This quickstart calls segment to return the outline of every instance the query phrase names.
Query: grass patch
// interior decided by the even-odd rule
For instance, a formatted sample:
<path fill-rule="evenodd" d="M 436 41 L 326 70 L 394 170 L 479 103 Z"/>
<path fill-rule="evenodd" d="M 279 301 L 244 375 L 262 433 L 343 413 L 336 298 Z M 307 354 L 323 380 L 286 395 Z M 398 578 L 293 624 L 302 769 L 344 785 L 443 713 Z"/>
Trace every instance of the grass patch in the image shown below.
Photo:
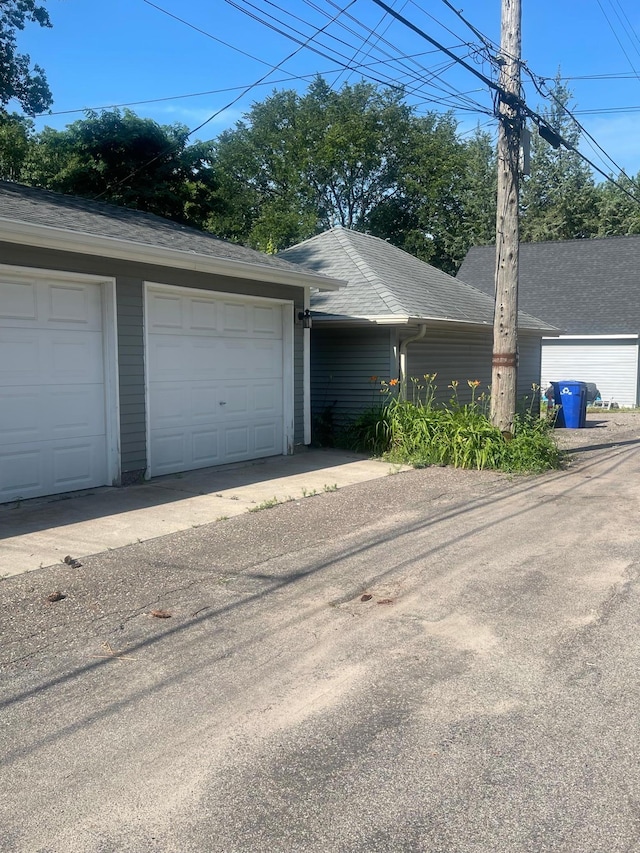
<path fill-rule="evenodd" d="M 451 385 L 453 393 L 448 404 L 435 404 L 435 373 L 419 381 L 413 380 L 413 399 L 409 400 L 402 394 L 396 396 L 388 395 L 385 404 L 368 409 L 349 426 L 346 436 L 350 448 L 381 456 L 393 463 L 424 467 L 432 465 L 451 466 L 469 469 L 493 469 L 518 473 L 540 472 L 560 467 L 562 458 L 553 435 L 553 419 L 539 417 L 536 394 L 529 409 L 516 415 L 512 436 L 506 437 L 491 423 L 487 414 L 488 398 L 484 395 L 476 397 L 477 382 L 470 380 L 471 401 L 464 404 L 458 402 L 458 382 Z"/>

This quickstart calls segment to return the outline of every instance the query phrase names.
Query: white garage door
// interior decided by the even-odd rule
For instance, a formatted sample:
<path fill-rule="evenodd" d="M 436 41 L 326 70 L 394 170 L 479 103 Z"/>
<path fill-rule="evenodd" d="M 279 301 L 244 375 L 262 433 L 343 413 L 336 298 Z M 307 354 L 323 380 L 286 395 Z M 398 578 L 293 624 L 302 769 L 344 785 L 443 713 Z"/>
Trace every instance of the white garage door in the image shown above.
<path fill-rule="evenodd" d="M 283 333 L 282 306 L 276 303 L 147 286 L 148 394 L 149 398 L 150 474 L 154 476 L 283 453 Z"/>
<path fill-rule="evenodd" d="M 542 350 L 541 384 L 543 389 L 547 387 L 549 382 L 570 379 L 596 383 L 603 399 L 617 402 L 620 406 L 633 407 L 637 404 L 638 372 L 638 336 L 629 336 L 617 338 L 579 338 L 561 337 L 557 339 L 543 339 Z"/>
<path fill-rule="evenodd" d="M 100 284 L 40 277 L 0 270 L 0 501 L 10 501 L 92 487 L 106 483 L 108 470 L 106 433 L 102 295 Z"/>

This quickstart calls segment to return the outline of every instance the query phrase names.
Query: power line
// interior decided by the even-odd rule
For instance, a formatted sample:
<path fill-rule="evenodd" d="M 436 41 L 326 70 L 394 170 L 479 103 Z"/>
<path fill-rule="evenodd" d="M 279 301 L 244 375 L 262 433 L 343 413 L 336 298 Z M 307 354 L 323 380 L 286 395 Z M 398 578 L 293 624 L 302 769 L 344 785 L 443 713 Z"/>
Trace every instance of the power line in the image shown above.
<path fill-rule="evenodd" d="M 211 121 L 222 112 L 228 109 L 255 87 L 261 83 L 272 73 L 277 70 L 299 52 L 306 45 L 301 45 L 269 70 L 253 84 L 249 86 L 240 94 L 227 105 L 214 113 L 203 122 L 189 131 L 185 136 L 185 140 L 191 136 Z M 115 186 L 119 186 L 129 180 L 141 171 L 159 159 L 176 150 L 176 145 L 169 146 L 164 152 L 157 155 L 138 168 L 134 170 L 128 175 L 116 182 Z M 334 19 L 333 19 L 309 37 L 308 41 L 310 41 L 330 25 Z M 107 191 L 111 187 L 107 187 L 103 192 L 94 197 L 96 199 L 101 198 Z M 354 4 L 357 0 L 350 0 L 345 8 L 347 9 Z M 340 10 L 335 17 L 337 17 L 343 12 Z"/>
<path fill-rule="evenodd" d="M 229 5 L 258 22 L 294 41 L 299 43 L 299 39 L 290 33 L 288 33 L 266 21 L 257 14 L 244 7 L 236 0 L 225 0 Z M 310 46 L 310 50 L 341 65 L 348 70 L 353 70 L 349 63 L 348 57 L 343 54 L 338 53 L 339 59 L 334 56 L 329 56 L 325 53 L 316 47 Z M 447 91 L 440 86 L 436 86 L 433 82 L 434 77 L 439 78 L 440 75 L 429 71 L 422 66 L 420 70 L 430 74 L 432 79 L 431 84 L 434 88 L 438 89 L 448 97 L 458 97 L 462 94 L 455 90 L 453 92 Z M 392 88 L 398 88 L 406 90 L 406 85 L 398 86 L 396 80 L 381 79 L 372 75 L 368 75 L 373 81 Z M 420 84 L 412 90 L 411 95 L 421 90 L 425 82 L 417 78 L 415 72 L 411 72 L 411 79 L 416 81 Z M 373 32 L 347 11 L 343 15 L 350 20 L 354 21 L 357 25 L 366 30 Z M 477 107 L 479 112 L 486 112 L 485 108 L 479 104 L 471 102 L 465 98 L 467 105 Z M 327 13 L 310 3 L 309 0 L 304 0 L 310 5 L 322 14 L 327 15 Z M 446 101 L 439 101 L 443 106 L 456 107 L 456 104 L 447 103 Z M 244 0 L 246 6 L 250 6 L 256 9 L 257 7 L 248 0 Z M 337 9 L 338 7 L 332 0 L 328 0 L 329 5 Z M 288 26 L 287 24 L 279 20 L 278 23 L 284 26 Z M 345 28 L 345 24 L 341 21 L 339 25 Z M 391 47 L 395 47 L 384 40 L 383 41 Z M 451 54 L 458 60 L 459 58 L 455 54 Z M 402 61 L 401 57 L 395 61 Z M 347 60 L 346 64 L 341 60 Z M 353 34 L 353 30 L 348 30 Z M 449 85 L 449 89 L 454 88 Z"/>
<path fill-rule="evenodd" d="M 602 12 L 602 13 L 606 20 L 623 53 L 634 73 L 637 78 L 640 79 L 640 77 L 629 56 L 625 48 L 617 34 L 607 14 L 604 9 L 600 0 L 596 0 L 597 3 Z"/>
<path fill-rule="evenodd" d="M 492 81 L 480 72 L 458 57 L 414 24 L 391 8 L 381 0 L 372 0 L 378 5 L 410 29 L 454 59 L 462 66 L 484 82 L 487 86 L 500 95 L 502 101 L 511 106 L 516 107 L 536 124 L 544 138 L 556 147 L 562 146 L 569 151 L 573 151 L 595 171 L 635 201 L 640 203 L 640 199 L 615 180 L 551 127 L 546 119 L 528 107 L 523 99 L 506 91 L 498 84 Z"/>

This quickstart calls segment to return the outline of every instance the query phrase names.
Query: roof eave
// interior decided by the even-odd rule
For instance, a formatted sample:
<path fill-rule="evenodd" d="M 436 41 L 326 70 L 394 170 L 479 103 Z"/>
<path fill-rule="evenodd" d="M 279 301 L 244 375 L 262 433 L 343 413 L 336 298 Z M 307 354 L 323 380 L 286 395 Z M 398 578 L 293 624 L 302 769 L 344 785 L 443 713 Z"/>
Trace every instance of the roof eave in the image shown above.
<path fill-rule="evenodd" d="M 336 315 L 324 314 L 312 309 L 313 321 L 323 325 L 389 325 L 410 326 L 427 324 L 433 327 L 449 328 L 454 327 L 483 329 L 491 329 L 493 324 L 489 322 L 470 321 L 452 318 L 399 315 Z M 518 326 L 519 331 L 528 332 L 554 337 L 561 334 L 560 330 L 549 326 L 539 327 L 530 327 Z"/>
<path fill-rule="evenodd" d="M 26 246 L 50 249 L 190 270 L 206 273 L 299 287 L 311 287 L 327 291 L 335 291 L 345 286 L 347 282 L 327 276 L 311 273 L 303 269 L 290 271 L 285 269 L 158 246 L 116 238 L 31 223 L 0 217 L 0 240 Z"/>

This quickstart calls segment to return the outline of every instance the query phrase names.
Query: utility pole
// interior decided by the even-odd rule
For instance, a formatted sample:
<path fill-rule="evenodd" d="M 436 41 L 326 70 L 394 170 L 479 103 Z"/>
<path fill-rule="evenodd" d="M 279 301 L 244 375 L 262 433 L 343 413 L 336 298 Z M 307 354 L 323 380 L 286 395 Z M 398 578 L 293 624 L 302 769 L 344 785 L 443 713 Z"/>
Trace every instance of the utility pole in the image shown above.
<path fill-rule="evenodd" d="M 517 385 L 517 325 L 519 246 L 519 165 L 522 118 L 519 105 L 521 82 L 521 0 L 502 0 L 501 25 L 500 87 L 498 93 L 498 113 L 499 123 L 496 240 L 495 304 L 491 395 L 491 422 L 505 434 L 511 434 L 516 407 Z"/>

